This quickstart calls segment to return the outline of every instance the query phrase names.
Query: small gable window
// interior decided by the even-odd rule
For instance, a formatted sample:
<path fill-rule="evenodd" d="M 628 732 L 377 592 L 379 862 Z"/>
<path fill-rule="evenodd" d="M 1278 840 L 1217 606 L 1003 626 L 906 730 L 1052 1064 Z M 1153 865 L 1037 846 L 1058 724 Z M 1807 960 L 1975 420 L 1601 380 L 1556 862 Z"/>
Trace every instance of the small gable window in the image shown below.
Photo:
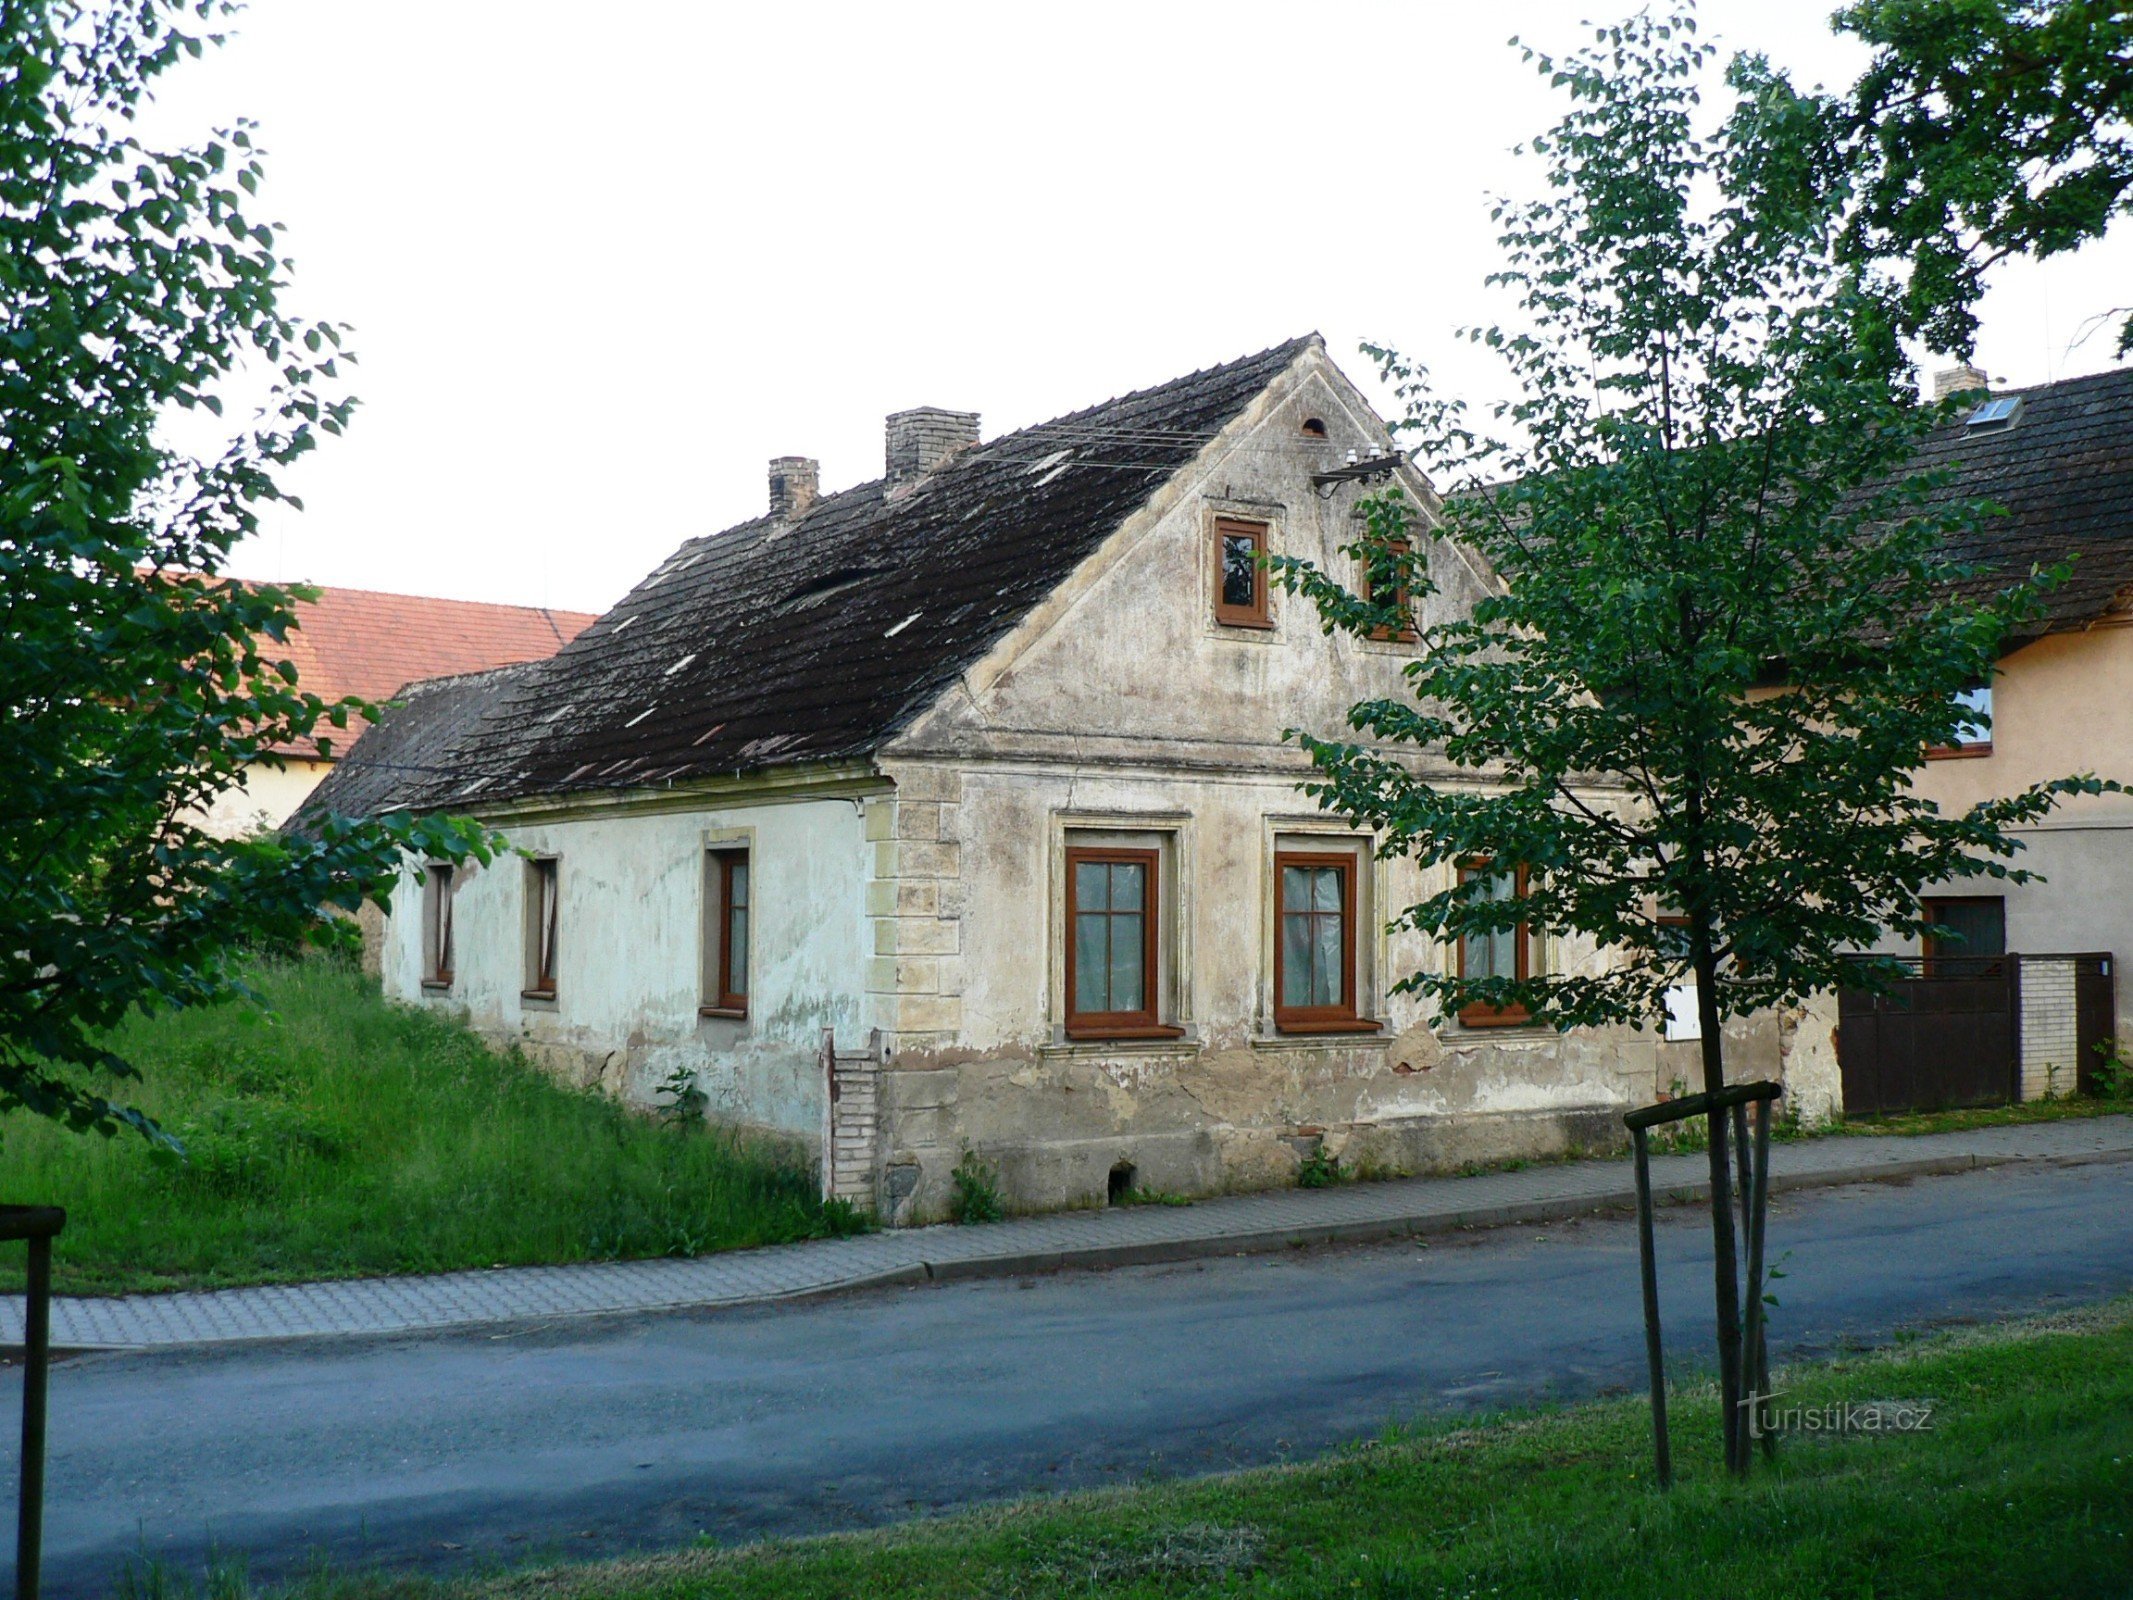
<path fill-rule="evenodd" d="M 1929 759 L 1989 756 L 1993 750 L 1992 730 L 1993 690 L 1989 684 L 1962 691 L 1956 698 L 1957 708 L 1966 715 L 1951 745 L 1930 748 L 1926 753 Z"/>
<path fill-rule="evenodd" d="M 1215 620 L 1219 625 L 1266 629 L 1272 626 L 1268 595 L 1266 563 L 1269 530 L 1267 523 L 1222 517 L 1216 521 L 1213 545 L 1215 569 Z"/>
<path fill-rule="evenodd" d="M 1399 621 L 1373 628 L 1369 636 L 1374 640 L 1404 643 L 1414 642 L 1417 636 L 1412 623 L 1412 603 L 1403 563 L 1412 553 L 1412 545 L 1407 539 L 1387 541 L 1385 560 L 1366 562 L 1365 597 L 1370 606 L 1396 611 Z"/>

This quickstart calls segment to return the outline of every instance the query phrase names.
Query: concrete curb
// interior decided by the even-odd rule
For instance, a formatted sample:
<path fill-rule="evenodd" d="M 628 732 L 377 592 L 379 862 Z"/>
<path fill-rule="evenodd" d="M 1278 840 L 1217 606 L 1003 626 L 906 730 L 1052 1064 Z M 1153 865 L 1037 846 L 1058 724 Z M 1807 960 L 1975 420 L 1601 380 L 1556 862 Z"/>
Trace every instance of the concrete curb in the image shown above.
<path fill-rule="evenodd" d="M 909 1263 L 844 1279 L 739 1299 L 562 1311 L 394 1329 L 243 1335 L 138 1344 L 72 1344 L 54 1349 L 55 1357 L 360 1340 L 374 1340 L 481 1332 L 690 1311 L 716 1312 L 812 1302 L 888 1288 L 1165 1264 L 1333 1245 L 1350 1245 L 1630 1213 L 1634 1208 L 1633 1186 L 1620 1191 L 1312 1225 L 1262 1229 L 1171 1240 L 1065 1247 Z M 1938 1176 L 2000 1166 L 2079 1166 L 2133 1162 L 2133 1148 L 2053 1154 L 1955 1155 L 1772 1175 L 1773 1193 Z M 1710 1194 L 1708 1181 L 1657 1185 L 1653 1200 L 1660 1206 L 1704 1203 Z M 0 1360 L 20 1357 L 21 1346 L 0 1343 Z"/>

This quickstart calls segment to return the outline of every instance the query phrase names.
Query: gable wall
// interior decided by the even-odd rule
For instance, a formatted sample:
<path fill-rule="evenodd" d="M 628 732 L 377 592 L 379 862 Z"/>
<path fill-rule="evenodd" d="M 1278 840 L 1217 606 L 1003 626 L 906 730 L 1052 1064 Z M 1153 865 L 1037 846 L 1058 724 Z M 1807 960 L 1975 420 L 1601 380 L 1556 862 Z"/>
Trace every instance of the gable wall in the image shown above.
<path fill-rule="evenodd" d="M 1359 583 L 1337 546 L 1360 531 L 1353 485 L 1320 499 L 1310 474 L 1389 448 L 1383 428 L 1325 362 L 1245 417 L 1233 443 L 1079 571 L 1059 594 L 881 757 L 899 793 L 873 802 L 880 860 L 898 872 L 913 839 L 929 886 L 892 925 L 877 921 L 878 950 L 910 950 L 886 1012 L 894 1056 L 882 1077 L 884 1206 L 894 1221 L 929 1220 L 946 1207 L 947 1174 L 968 1146 L 999 1167 L 1011 1203 L 1036 1206 L 1102 1203 L 1112 1169 L 1130 1165 L 1141 1187 L 1192 1193 L 1290 1183 L 1305 1152 L 1324 1146 L 1354 1170 L 1421 1171 L 1613 1143 L 1622 1111 L 1697 1073 L 1692 1046 L 1664 1044 L 1652 1031 L 1429 1028 L 1421 1003 L 1389 991 L 1407 972 L 1442 969 L 1450 953 L 1411 933 L 1385 934 L 1383 921 L 1443 885 L 1404 860 L 1367 866 L 1359 941 L 1362 1009 L 1385 1025 L 1370 1037 L 1280 1034 L 1272 1022 L 1276 844 L 1353 849 L 1357 838 L 1298 790 L 1312 769 L 1282 734 L 1292 724 L 1337 736 L 1354 700 L 1405 692 L 1399 673 L 1413 647 L 1325 636 L 1309 602 L 1275 594 L 1273 630 L 1240 632 L 1213 622 L 1213 515 L 1227 513 L 1271 520 L 1276 553 L 1302 554 Z M 1068 840 L 1118 832 L 1164 851 L 1165 902 L 1159 960 L 1166 1018 L 1184 1034 L 1174 1042 L 1093 1043 L 1065 1037 L 1064 854 Z M 1430 619 L 1471 605 L 1482 582 L 1453 552 L 1433 548 Z M 1742 1025 L 1734 1054 L 1742 1077 L 1778 1071 L 1775 1019 Z M 1548 966 L 1569 971 L 1595 958 L 1589 946 L 1558 939 L 1540 943 Z M 1330 425 L 1323 444 L 1300 433 L 1307 415 Z"/>

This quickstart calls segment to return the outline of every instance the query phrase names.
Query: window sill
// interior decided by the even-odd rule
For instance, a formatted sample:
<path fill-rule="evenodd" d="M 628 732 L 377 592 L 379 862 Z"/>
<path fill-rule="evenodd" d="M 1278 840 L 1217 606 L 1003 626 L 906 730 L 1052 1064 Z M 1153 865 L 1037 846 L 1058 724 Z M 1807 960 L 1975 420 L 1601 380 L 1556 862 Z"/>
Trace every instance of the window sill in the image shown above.
<path fill-rule="evenodd" d="M 448 994 L 452 985 L 452 980 L 449 976 L 442 978 L 426 978 L 421 981 L 420 988 L 425 995 L 439 995 Z"/>
<path fill-rule="evenodd" d="M 1273 1031 L 1278 1035 L 1302 1036 L 1332 1034 L 1362 1035 L 1382 1032 L 1382 1024 L 1375 1019 L 1361 1018 L 1341 1018 L 1314 1020 L 1284 1020 L 1277 1017 Z"/>
<path fill-rule="evenodd" d="M 1562 1031 L 1552 1025 L 1523 1020 L 1515 1023 L 1477 1024 L 1462 1023 L 1439 1034 L 1440 1040 L 1449 1047 L 1467 1047 L 1490 1043 L 1520 1043 L 1559 1042 L 1563 1037 Z"/>
<path fill-rule="evenodd" d="M 1038 1055 L 1043 1059 L 1110 1058 L 1125 1056 L 1183 1059 L 1198 1055 L 1201 1043 L 1177 1030 L 1158 1035 L 1139 1034 L 1131 1037 L 1071 1037 L 1063 1041 L 1039 1046 Z"/>
<path fill-rule="evenodd" d="M 520 998 L 522 1005 L 542 1010 L 555 1010 L 557 1000 L 557 990 L 552 989 L 526 989 L 521 991 Z"/>
<path fill-rule="evenodd" d="M 1929 762 L 1951 760 L 1988 758 L 1994 754 L 1992 743 L 1986 743 L 1953 747 L 1931 747 L 1924 752 L 1924 758 Z"/>
<path fill-rule="evenodd" d="M 1254 632 L 1272 632 L 1276 627 L 1276 622 L 1270 617 L 1258 618 L 1225 617 L 1218 614 L 1213 620 L 1218 628 Z"/>
<path fill-rule="evenodd" d="M 1071 1043 L 1094 1042 L 1157 1042 L 1174 1041 L 1184 1037 L 1184 1028 L 1171 1025 L 1152 1024 L 1076 1025 L 1069 1024 L 1063 1030 L 1067 1041 Z"/>
<path fill-rule="evenodd" d="M 1387 1050 L 1392 1042 L 1392 1036 L 1379 1027 L 1367 1031 L 1280 1032 L 1272 1034 L 1255 1034 L 1248 1039 L 1249 1048 L 1258 1051 Z"/>
<path fill-rule="evenodd" d="M 701 1005 L 698 1009 L 698 1017 L 709 1019 L 745 1020 L 748 1014 L 745 1007 L 729 1007 L 713 1005 Z"/>

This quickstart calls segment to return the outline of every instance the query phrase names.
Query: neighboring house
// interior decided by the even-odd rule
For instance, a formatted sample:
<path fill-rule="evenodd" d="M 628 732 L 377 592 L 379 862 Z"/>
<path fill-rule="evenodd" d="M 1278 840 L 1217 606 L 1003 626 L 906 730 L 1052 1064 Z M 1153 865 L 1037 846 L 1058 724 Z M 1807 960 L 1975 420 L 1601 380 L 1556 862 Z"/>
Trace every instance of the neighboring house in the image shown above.
<path fill-rule="evenodd" d="M 650 1104 L 677 1072 L 692 1075 L 721 1116 L 798 1135 L 828 1152 L 834 1185 L 901 1223 L 941 1216 L 966 1149 L 997 1166 L 1016 1205 L 1099 1204 L 1129 1187 L 1189 1193 L 1283 1183 L 1320 1147 L 1362 1170 L 1414 1171 L 1616 1143 L 1622 1112 L 1697 1074 L 1695 1046 L 1625 1029 L 1558 1031 L 1479 1011 L 1434 1030 L 1395 980 L 1447 961 L 1572 970 L 1595 952 L 1536 928 L 1450 950 L 1384 924 L 1438 883 L 1299 794 L 1309 768 L 1285 729 L 1339 730 L 1357 698 L 1398 693 L 1411 642 L 1327 636 L 1310 606 L 1269 588 L 1258 555 L 1302 554 L 1350 576 L 1360 494 L 1396 482 L 1430 515 L 1435 497 L 1315 336 L 981 444 L 976 415 L 928 408 L 889 417 L 884 478 L 822 496 L 812 460 L 773 460 L 768 515 L 687 544 L 553 659 L 485 681 L 417 688 L 369 739 L 391 735 L 401 781 L 360 804 L 455 809 L 491 820 L 523 851 L 475 871 L 414 863 L 389 918 L 383 973 L 389 994 L 454 1011 L 570 1078 Z M 1433 616 L 1468 607 L 1495 580 L 1456 548 L 1428 543 Z M 1740 1023 L 1729 1046 L 1743 1076 L 1783 1072 L 1783 1021 Z M 1795 1097 L 1825 1105 L 1835 1094 L 1828 1064 Z M 1403 753 L 1446 784 L 1472 778 Z"/>
<path fill-rule="evenodd" d="M 314 599 L 294 603 L 296 626 L 283 645 L 266 644 L 268 659 L 286 659 L 296 667 L 298 688 L 330 701 L 353 695 L 380 704 L 414 680 L 529 661 L 551 655 L 594 620 L 589 614 L 340 588 L 321 588 Z M 242 785 L 223 794 L 201 820 L 206 830 L 225 837 L 276 827 L 288 819 L 363 731 L 363 719 L 353 718 L 344 730 L 322 720 L 316 732 L 330 746 L 324 755 L 312 740 L 280 749 L 281 765 L 254 764 Z"/>
<path fill-rule="evenodd" d="M 1934 436 L 1920 463 L 1953 470 L 1948 495 L 1985 498 L 2002 507 L 1971 556 L 2010 573 L 2069 563 L 2071 571 L 2036 628 L 2007 643 L 1995 680 L 1970 696 L 1987 716 L 1957 748 L 1931 753 L 1917 788 L 1947 811 L 2079 771 L 2133 784 L 2133 368 L 1998 394 L 1979 392 L 1964 420 Z M 2121 965 L 2133 951 L 2133 796 L 2078 797 L 2021 835 L 2025 847 L 2015 864 L 2043 875 L 2029 885 L 1970 880 L 1926 899 L 1932 918 L 1962 936 L 1909 948 L 1925 968 L 1902 1011 L 1852 1003 L 1838 1040 L 1850 1110 L 2065 1093 L 2091 1081 L 2110 1039 L 2133 1056 L 2133 1017 Z M 1983 375 L 1963 368 L 1940 377 L 1941 392 L 1983 389 Z"/>

